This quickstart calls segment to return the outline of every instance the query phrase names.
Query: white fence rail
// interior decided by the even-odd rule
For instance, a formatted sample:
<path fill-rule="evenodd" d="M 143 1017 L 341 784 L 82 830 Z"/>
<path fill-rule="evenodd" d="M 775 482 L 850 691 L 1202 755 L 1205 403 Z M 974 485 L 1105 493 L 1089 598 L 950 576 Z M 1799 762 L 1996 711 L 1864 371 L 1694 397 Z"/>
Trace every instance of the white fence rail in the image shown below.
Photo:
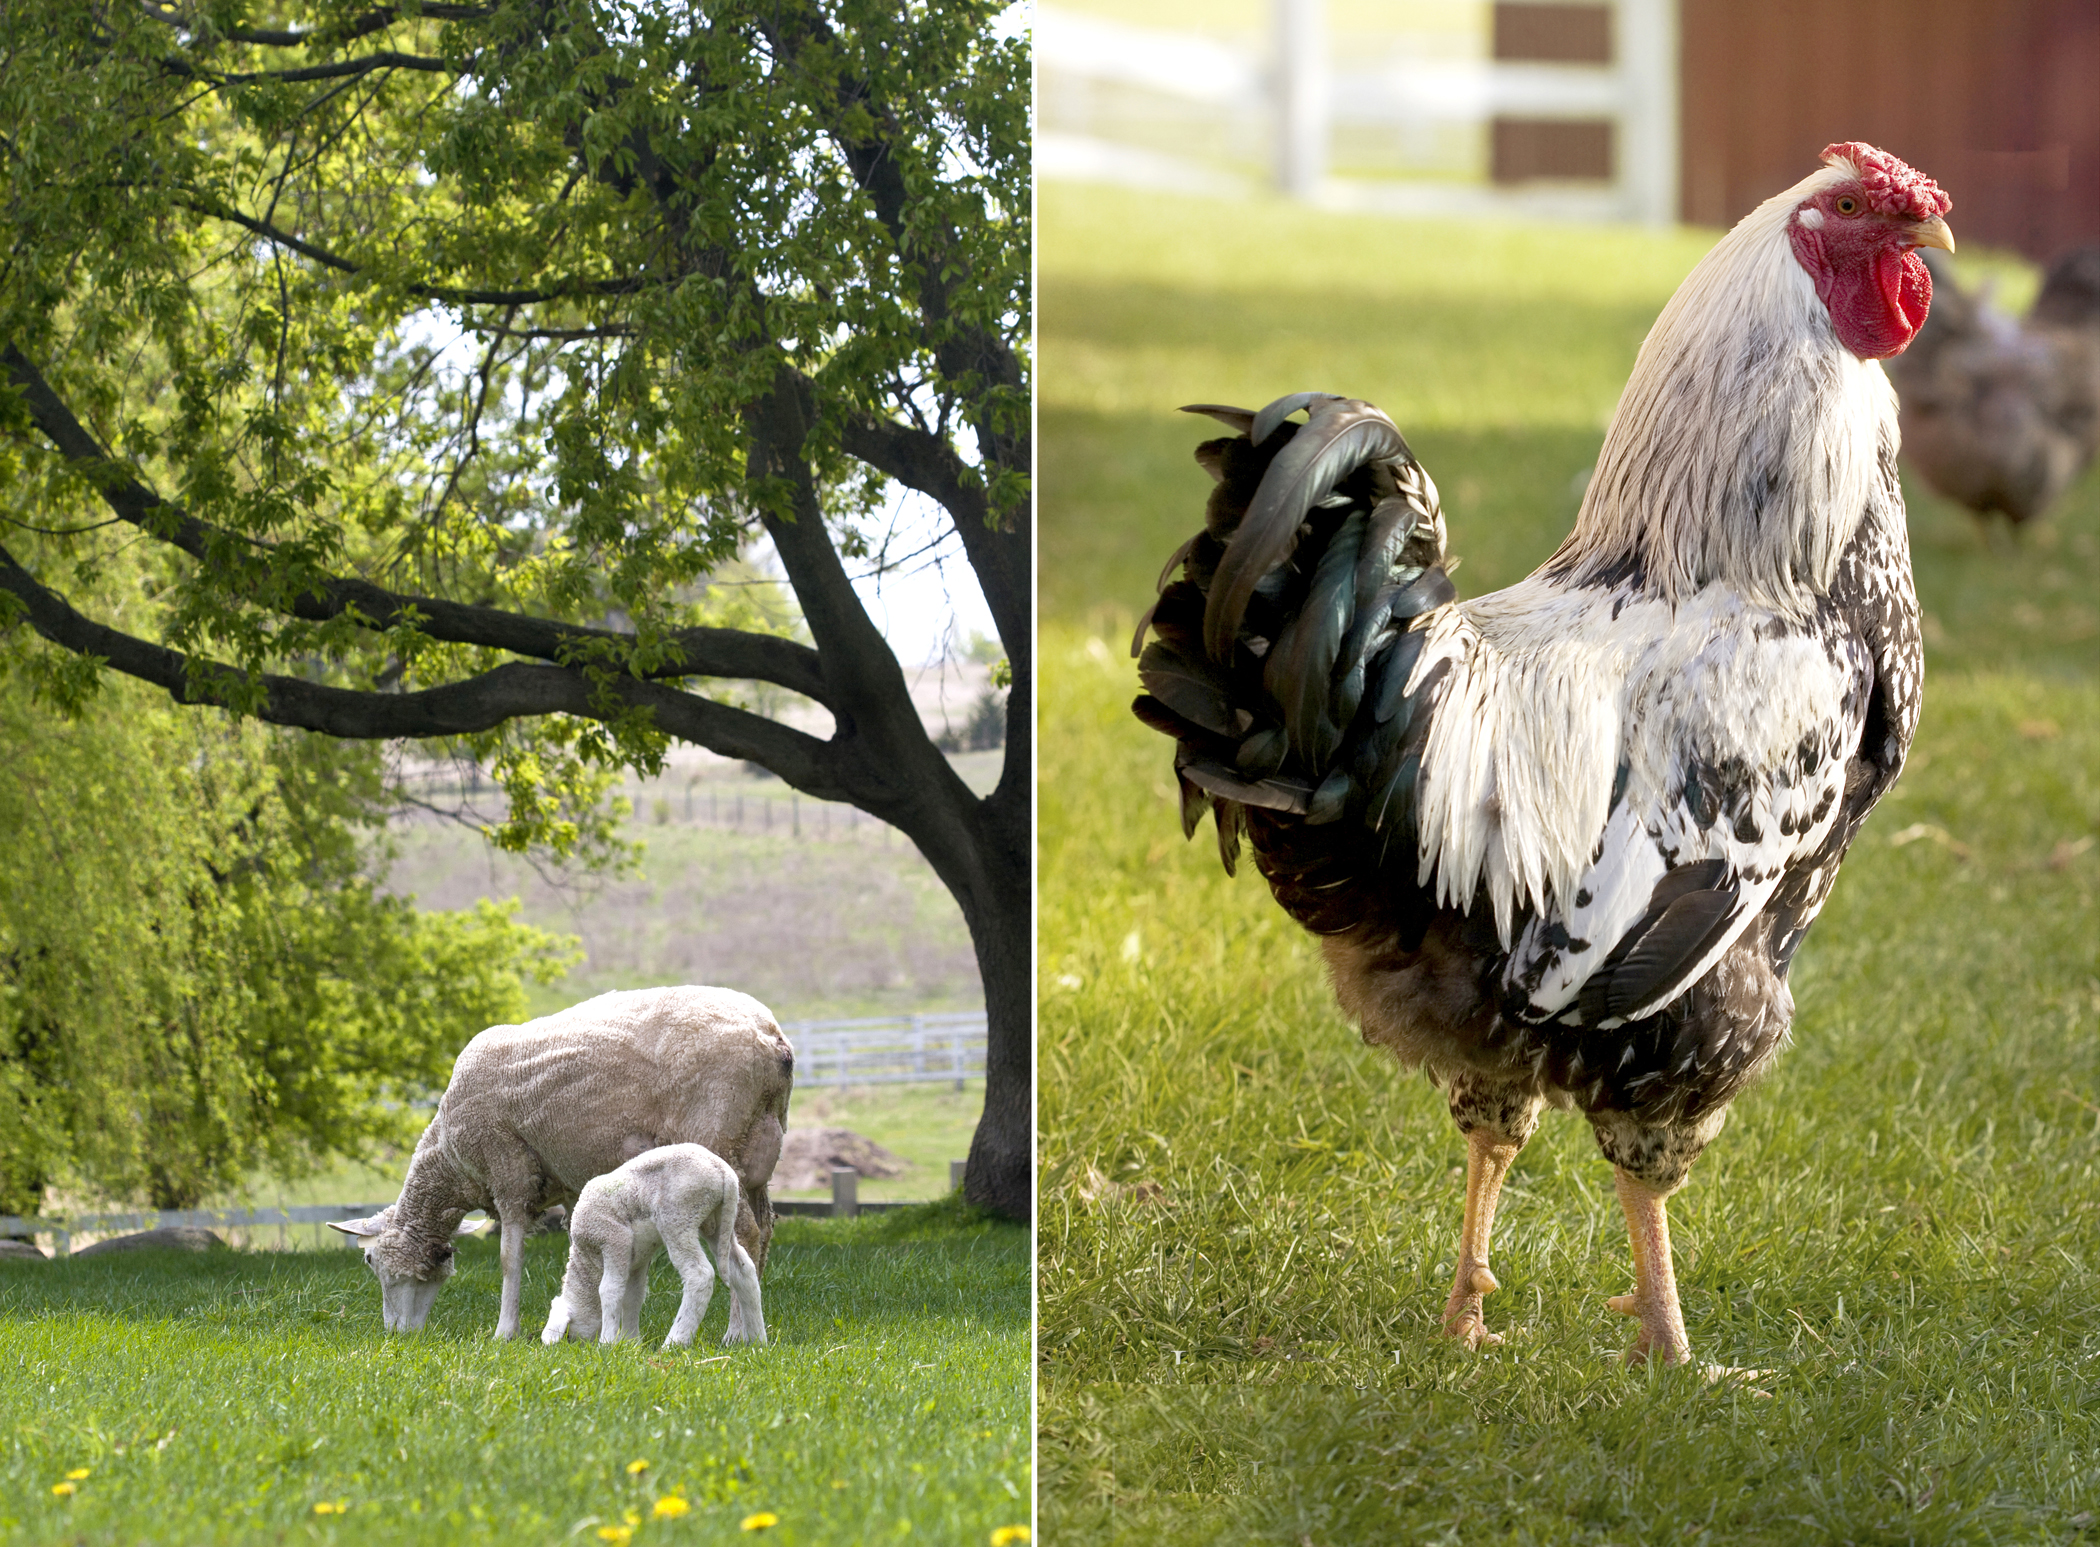
<path fill-rule="evenodd" d="M 1611 0 L 1616 58 L 1608 65 L 1523 63 L 1417 53 L 1397 31 L 1387 49 L 1340 52 L 1328 32 L 1325 0 L 1270 0 L 1270 36 L 1237 40 L 1150 29 L 1046 4 L 1036 10 L 1034 44 L 1040 77 L 1037 176 L 1109 181 L 1201 192 L 1245 191 L 1249 181 L 1189 153 L 1174 154 L 1121 141 L 1094 129 L 1092 104 L 1102 89 L 1209 111 L 1217 143 L 1267 146 L 1278 186 L 1291 195 L 1335 206 L 1424 215 L 1498 215 L 1671 223 L 1677 212 L 1677 30 L 1673 0 Z M 1616 171 L 1610 183 L 1506 188 L 1440 175 L 1370 180 L 1335 177 L 1328 170 L 1330 140 L 1338 128 L 1387 136 L 1395 143 L 1435 143 L 1444 128 L 1480 133 L 1495 116 L 1604 118 L 1614 124 Z"/>
<path fill-rule="evenodd" d="M 31 1239 L 44 1236 L 51 1240 L 53 1257 L 70 1256 L 74 1234 L 103 1238 L 147 1230 L 190 1227 L 217 1231 L 315 1225 L 371 1216 L 390 1205 L 384 1202 L 241 1209 L 147 1210 L 49 1218 L 37 1216 L 0 1216 L 0 1238 Z M 849 1218 L 859 1214 L 919 1206 L 913 1201 L 859 1201 L 857 1194 L 858 1175 L 847 1167 L 833 1168 L 831 1200 L 772 1200 L 776 1215 Z M 950 1189 L 962 1187 L 962 1161 L 950 1162 Z M 488 1216 L 478 1209 L 468 1215 L 468 1225 L 485 1223 Z M 350 1244 L 350 1237 L 336 1237 L 320 1232 L 323 1242 Z"/>
<path fill-rule="evenodd" d="M 967 1080 L 984 1075 L 987 1029 L 986 1013 L 975 1011 L 893 1017 L 787 1023 L 783 1027 L 796 1051 L 795 1085 L 809 1087 L 951 1081 L 959 1091 Z"/>
<path fill-rule="evenodd" d="M 369 1216 L 388 1206 L 393 1200 L 374 1203 L 313 1205 L 284 1208 L 235 1209 L 147 1210 L 52 1218 L 0 1216 L 0 1237 L 53 1236 L 56 1256 L 68 1255 L 73 1234 L 90 1234 L 100 1237 L 157 1229 L 186 1227 L 215 1230 L 321 1224 Z"/>

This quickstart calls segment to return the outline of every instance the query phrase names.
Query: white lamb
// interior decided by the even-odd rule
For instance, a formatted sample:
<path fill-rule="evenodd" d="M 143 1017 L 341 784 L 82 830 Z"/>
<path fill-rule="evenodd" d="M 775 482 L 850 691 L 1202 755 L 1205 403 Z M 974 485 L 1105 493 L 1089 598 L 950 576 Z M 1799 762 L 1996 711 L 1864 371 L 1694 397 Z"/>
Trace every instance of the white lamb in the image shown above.
<path fill-rule="evenodd" d="M 703 1235 L 711 1241 L 718 1266 L 731 1291 L 731 1313 L 723 1344 L 764 1343 L 766 1338 L 757 1270 L 735 1235 L 739 1190 L 734 1170 L 701 1144 L 660 1146 L 585 1184 L 569 1219 L 570 1247 L 563 1288 L 552 1304 L 541 1341 L 551 1345 L 565 1337 L 610 1344 L 639 1336 L 641 1310 L 652 1263 L 660 1243 L 681 1276 L 683 1292 L 679 1310 L 663 1347 L 684 1347 L 692 1342 L 712 1296 L 715 1276 L 701 1247 Z"/>
<path fill-rule="evenodd" d="M 453 1265 L 452 1238 L 466 1211 L 486 1208 L 500 1220 L 503 1284 L 497 1338 L 519 1332 L 523 1241 L 534 1220 L 551 1205 L 572 1201 L 585 1183 L 662 1144 L 699 1143 L 727 1161 L 740 1181 L 735 1223 L 751 1259 L 762 1269 L 773 1218 L 766 1187 L 778 1159 L 792 1085 L 793 1051 L 765 1006 L 733 990 L 691 986 L 610 993 L 525 1025 L 493 1027 L 476 1036 L 460 1054 L 437 1113 L 419 1141 L 398 1201 L 375 1216 L 333 1226 L 361 1239 L 367 1263 L 381 1282 L 386 1330 L 418 1332 Z"/>

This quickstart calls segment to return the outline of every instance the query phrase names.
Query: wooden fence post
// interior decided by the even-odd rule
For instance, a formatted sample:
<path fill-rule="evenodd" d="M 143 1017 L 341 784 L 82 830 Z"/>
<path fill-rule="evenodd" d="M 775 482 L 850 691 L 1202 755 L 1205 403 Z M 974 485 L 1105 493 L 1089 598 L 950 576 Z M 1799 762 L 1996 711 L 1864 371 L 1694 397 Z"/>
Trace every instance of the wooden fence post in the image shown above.
<path fill-rule="evenodd" d="M 832 1218 L 852 1218 L 857 1216 L 858 1208 L 857 1192 L 858 1172 L 851 1166 L 834 1166 L 831 1171 L 832 1189 Z"/>

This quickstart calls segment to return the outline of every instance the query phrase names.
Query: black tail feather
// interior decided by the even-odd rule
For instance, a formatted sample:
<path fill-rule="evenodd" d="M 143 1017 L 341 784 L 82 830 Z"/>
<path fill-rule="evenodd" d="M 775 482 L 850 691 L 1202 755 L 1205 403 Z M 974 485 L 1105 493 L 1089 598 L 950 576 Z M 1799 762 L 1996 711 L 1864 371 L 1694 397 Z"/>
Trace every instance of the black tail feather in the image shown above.
<path fill-rule="evenodd" d="M 1276 896 L 1308 927 L 1327 934 L 1346 927 L 1351 890 L 1389 859 L 1396 907 L 1417 941 L 1433 910 L 1414 886 L 1415 817 L 1416 789 L 1440 667 L 1410 693 L 1428 616 L 1454 599 L 1436 490 L 1389 419 L 1369 404 L 1322 394 L 1296 394 L 1256 412 L 1210 405 L 1194 407 L 1242 432 L 1198 447 L 1197 458 L 1215 480 L 1202 529 L 1178 550 L 1133 644 L 1148 693 L 1133 706 L 1140 720 L 1180 742 L 1176 761 L 1185 831 L 1210 809 L 1227 871 L 1235 869 L 1241 839 L 1249 836 Z M 1301 408 L 1309 412 L 1302 427 L 1287 418 Z"/>

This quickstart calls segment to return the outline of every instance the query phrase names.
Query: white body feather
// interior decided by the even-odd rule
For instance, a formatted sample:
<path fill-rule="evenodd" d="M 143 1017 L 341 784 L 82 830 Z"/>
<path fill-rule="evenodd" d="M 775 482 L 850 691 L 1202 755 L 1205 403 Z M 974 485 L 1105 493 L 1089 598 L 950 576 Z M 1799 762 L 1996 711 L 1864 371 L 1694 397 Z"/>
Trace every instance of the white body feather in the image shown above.
<path fill-rule="evenodd" d="M 1435 615 L 1409 690 L 1446 662 L 1419 782 L 1420 878 L 1448 908 L 1486 902 L 1535 1016 L 1560 1012 L 1643 911 L 1664 871 L 1700 860 L 1724 860 L 1737 898 L 1719 939 L 1628 1018 L 1653 1012 L 1703 974 L 1765 904 L 1787 865 L 1819 848 L 1839 814 L 1845 763 L 1858 746 L 1873 664 L 1855 637 L 1818 625 L 1818 611 L 1896 445 L 1896 399 L 1879 365 L 1858 359 L 1838 341 L 1809 276 L 1788 252 L 1787 222 L 1803 200 L 1845 173 L 1828 167 L 1757 209 L 1701 262 L 1665 309 L 1641 350 L 1571 536 L 1548 567 L 1513 587 Z M 1685 790 L 1698 766 L 1750 769 L 1751 787 L 1723 820 L 1696 820 Z M 1533 915 L 1521 941 L 1511 939 L 1520 909 Z"/>

